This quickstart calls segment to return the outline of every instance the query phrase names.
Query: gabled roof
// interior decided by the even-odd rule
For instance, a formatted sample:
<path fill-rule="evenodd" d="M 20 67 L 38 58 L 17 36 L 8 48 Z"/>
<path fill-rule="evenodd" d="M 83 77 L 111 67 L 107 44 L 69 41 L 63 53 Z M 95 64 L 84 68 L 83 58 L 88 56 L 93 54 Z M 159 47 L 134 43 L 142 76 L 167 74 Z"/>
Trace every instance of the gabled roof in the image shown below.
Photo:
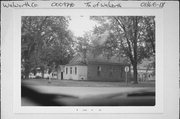
<path fill-rule="evenodd" d="M 85 56 L 87 57 L 85 59 L 84 56 L 82 53 L 78 53 L 67 65 L 80 65 L 95 64 L 102 64 L 117 65 L 128 65 L 127 60 L 128 59 L 121 57 L 123 58 L 119 58 L 115 57 L 115 56 L 109 59 L 107 59 L 103 56 L 102 55 L 96 56 L 96 57 L 89 53 Z"/>
<path fill-rule="evenodd" d="M 85 65 L 87 65 L 87 63 L 82 61 L 72 61 L 74 62 L 69 62 L 71 63 L 67 64 L 67 66 L 78 65 L 82 65 L 80 66 Z"/>

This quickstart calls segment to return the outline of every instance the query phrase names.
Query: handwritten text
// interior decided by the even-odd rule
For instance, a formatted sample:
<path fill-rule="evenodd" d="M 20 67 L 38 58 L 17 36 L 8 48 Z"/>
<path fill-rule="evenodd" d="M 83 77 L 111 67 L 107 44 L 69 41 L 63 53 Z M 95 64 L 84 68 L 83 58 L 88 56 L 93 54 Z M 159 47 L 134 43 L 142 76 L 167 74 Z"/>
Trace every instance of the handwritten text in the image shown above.
<path fill-rule="evenodd" d="M 98 3 L 91 2 L 87 2 L 83 3 L 87 6 L 85 7 L 92 8 L 118 8 L 122 7 L 120 3 L 113 3 L 109 1 L 110 2 L 96 2 Z"/>
<path fill-rule="evenodd" d="M 71 8 L 75 6 L 75 4 L 71 2 L 54 2 L 50 4 L 52 5 L 50 6 L 55 7 L 60 7 Z"/>
<path fill-rule="evenodd" d="M 39 7 L 37 6 L 39 5 L 34 2 L 26 2 L 20 3 L 14 2 L 10 2 L 6 4 L 4 3 L 3 2 L 3 7 L 8 8 L 34 8 Z"/>
<path fill-rule="evenodd" d="M 163 8 L 165 6 L 165 2 L 158 2 L 160 3 L 156 2 L 142 2 L 140 5 L 140 7 L 147 8 Z"/>

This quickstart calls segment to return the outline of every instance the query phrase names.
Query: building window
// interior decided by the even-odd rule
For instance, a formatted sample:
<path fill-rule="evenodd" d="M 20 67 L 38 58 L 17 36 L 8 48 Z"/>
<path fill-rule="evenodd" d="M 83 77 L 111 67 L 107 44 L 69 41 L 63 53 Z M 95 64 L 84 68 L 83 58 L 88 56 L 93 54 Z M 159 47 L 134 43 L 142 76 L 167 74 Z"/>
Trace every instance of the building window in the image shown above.
<path fill-rule="evenodd" d="M 68 74 L 68 67 L 66 67 L 66 74 Z"/>
<path fill-rule="evenodd" d="M 99 65 L 97 68 L 97 75 L 100 76 L 101 72 L 101 67 Z"/>
<path fill-rule="evenodd" d="M 70 74 L 72 74 L 72 67 L 70 67 Z"/>
<path fill-rule="evenodd" d="M 77 73 L 77 67 L 75 67 L 75 76 Z"/>
<path fill-rule="evenodd" d="M 110 77 L 113 76 L 113 68 L 111 68 L 110 71 L 109 75 Z"/>
<path fill-rule="evenodd" d="M 120 75 L 122 79 L 123 76 L 124 68 L 122 66 L 120 69 Z"/>

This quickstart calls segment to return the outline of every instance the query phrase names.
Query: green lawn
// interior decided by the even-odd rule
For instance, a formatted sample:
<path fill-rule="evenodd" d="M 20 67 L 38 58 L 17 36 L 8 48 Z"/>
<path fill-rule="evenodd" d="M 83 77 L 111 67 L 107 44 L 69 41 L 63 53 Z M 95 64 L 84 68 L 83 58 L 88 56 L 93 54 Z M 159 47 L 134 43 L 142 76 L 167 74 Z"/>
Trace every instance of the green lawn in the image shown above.
<path fill-rule="evenodd" d="M 133 84 L 129 83 L 127 84 L 124 82 L 101 82 L 97 81 L 99 82 L 93 81 L 82 81 L 66 80 L 52 80 L 50 84 L 48 81 L 49 80 L 41 79 L 30 79 L 26 80 L 22 80 L 23 83 L 27 85 L 44 85 L 55 86 L 72 87 L 155 87 L 155 82 L 151 81 L 152 82 L 141 82 L 137 84 Z"/>

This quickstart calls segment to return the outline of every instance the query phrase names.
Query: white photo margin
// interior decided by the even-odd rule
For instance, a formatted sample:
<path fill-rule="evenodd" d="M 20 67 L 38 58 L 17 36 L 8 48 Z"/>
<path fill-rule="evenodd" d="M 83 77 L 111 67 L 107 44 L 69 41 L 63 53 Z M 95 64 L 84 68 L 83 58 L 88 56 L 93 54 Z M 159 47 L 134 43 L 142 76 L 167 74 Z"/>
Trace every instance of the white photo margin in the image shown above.
<path fill-rule="evenodd" d="M 54 9 L 13 9 L 13 40 L 14 50 L 13 54 L 16 54 L 14 55 L 13 64 L 14 69 L 13 90 L 14 88 L 13 97 L 13 112 L 16 113 L 163 113 L 164 96 L 163 92 L 164 88 L 163 83 L 164 85 L 163 76 L 163 53 L 163 10 L 161 9 L 106 9 Z M 49 107 L 43 106 L 21 106 L 21 16 L 73 16 L 71 15 L 76 15 L 81 16 L 79 15 L 90 16 L 155 16 L 156 30 L 156 66 L 155 89 L 155 95 L 156 93 L 155 102 L 155 106 L 112 106 L 114 107 L 108 106 L 57 106 L 53 107 L 53 106 Z M 96 111 L 91 112 L 90 109 L 94 109 Z M 77 109 L 82 111 L 76 111 Z M 84 112 L 83 109 L 87 109 Z M 97 111 L 100 110 L 102 111 Z"/>

